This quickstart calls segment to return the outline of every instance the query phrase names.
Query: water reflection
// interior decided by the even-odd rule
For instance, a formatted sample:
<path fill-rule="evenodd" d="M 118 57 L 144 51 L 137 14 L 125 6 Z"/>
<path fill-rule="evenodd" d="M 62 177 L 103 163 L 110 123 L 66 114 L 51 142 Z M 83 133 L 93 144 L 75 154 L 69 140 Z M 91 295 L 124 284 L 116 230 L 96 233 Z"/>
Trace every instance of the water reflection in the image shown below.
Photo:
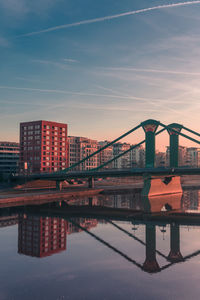
<path fill-rule="evenodd" d="M 156 273 L 164 270 L 175 264 L 186 261 L 188 259 L 199 254 L 199 250 L 184 257 L 181 252 L 180 242 L 181 242 L 180 228 L 183 224 L 191 226 L 191 218 L 186 219 L 181 217 L 181 213 L 196 209 L 198 213 L 199 203 L 199 191 L 186 191 L 182 194 L 169 195 L 153 198 L 141 197 L 140 193 L 125 195 L 111 195 L 104 197 L 91 197 L 83 199 L 73 199 L 69 201 L 50 203 L 35 206 L 15 207 L 7 209 L 1 209 L 0 226 L 3 227 L 18 223 L 18 253 L 26 255 L 40 258 L 59 253 L 67 249 L 67 236 L 76 233 L 84 232 L 106 247 L 110 249 L 143 271 L 149 273 Z M 145 248 L 145 256 L 142 263 L 138 262 L 134 257 L 128 255 L 102 237 L 99 236 L 91 230 L 95 228 L 101 223 L 108 224 L 120 232 L 130 237 Z M 161 231 L 165 232 L 167 227 L 170 227 L 170 242 L 168 255 L 160 251 L 156 248 L 156 229 L 162 227 Z M 121 221 L 125 221 L 133 225 L 134 230 L 145 225 L 145 233 L 143 239 L 137 237 L 135 233 L 128 231 L 121 226 Z M 159 265 L 158 256 L 163 258 L 166 262 L 161 266 Z M 169 212 L 176 213 L 178 216 L 170 215 Z M 200 226 L 200 222 L 197 219 L 196 225 Z M 166 212 L 161 212 L 164 206 Z M 142 211 L 142 215 L 137 213 Z"/>
<path fill-rule="evenodd" d="M 49 256 L 58 252 L 66 250 L 66 241 L 67 223 L 65 220 L 57 218 L 43 217 L 33 216 L 35 215 L 19 214 L 18 231 L 18 253 L 21 254 L 37 257 L 42 257 Z"/>

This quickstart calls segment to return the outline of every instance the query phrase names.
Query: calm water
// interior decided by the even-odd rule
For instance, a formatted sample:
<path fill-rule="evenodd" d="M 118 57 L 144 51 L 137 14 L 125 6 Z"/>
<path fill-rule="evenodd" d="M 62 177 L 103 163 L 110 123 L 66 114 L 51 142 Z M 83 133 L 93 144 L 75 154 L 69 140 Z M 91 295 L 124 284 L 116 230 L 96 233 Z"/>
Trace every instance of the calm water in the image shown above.
<path fill-rule="evenodd" d="M 60 210 L 68 210 L 67 205 L 60 203 L 61 207 L 55 204 L 34 208 L 23 207 L 0 210 L 0 239 L 1 243 L 0 252 L 1 269 L 0 276 L 0 300 L 15 299 L 46 299 L 50 300 L 73 299 L 200 299 L 200 291 L 199 277 L 200 271 L 200 227 L 197 222 L 194 227 L 188 220 L 182 226 L 180 222 L 171 222 L 161 221 L 157 223 L 152 221 L 136 220 L 132 217 L 110 217 L 106 214 L 98 217 L 93 215 L 89 216 L 89 211 L 98 206 L 127 209 L 140 209 L 149 208 L 149 203 L 143 203 L 138 193 L 123 195 L 114 195 L 81 199 L 76 199 L 70 203 L 70 209 L 75 207 L 79 212 L 73 211 L 65 216 L 61 215 Z M 155 203 L 150 203 L 150 209 L 153 213 L 159 210 L 165 210 L 169 207 L 178 211 L 198 213 L 200 198 L 200 191 L 196 190 L 185 191 L 183 196 L 161 198 Z M 88 205 L 87 213 L 82 209 L 82 205 Z"/>

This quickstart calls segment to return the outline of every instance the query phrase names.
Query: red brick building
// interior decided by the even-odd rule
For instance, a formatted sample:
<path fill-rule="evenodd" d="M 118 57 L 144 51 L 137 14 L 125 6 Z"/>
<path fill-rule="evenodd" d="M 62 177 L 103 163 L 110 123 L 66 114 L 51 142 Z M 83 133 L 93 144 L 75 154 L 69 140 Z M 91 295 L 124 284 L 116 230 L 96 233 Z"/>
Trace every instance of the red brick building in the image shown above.
<path fill-rule="evenodd" d="M 66 250 L 66 243 L 67 223 L 64 219 L 45 217 L 33 216 L 23 215 L 19 215 L 18 236 L 18 253 L 30 256 L 37 257 L 44 257 L 49 256 L 62 251 Z"/>
<path fill-rule="evenodd" d="M 60 123 L 48 121 L 41 120 L 37 121 L 26 122 L 20 123 L 20 173 L 32 173 L 51 172 L 60 170 L 64 169 L 68 167 L 68 152 L 67 129 L 67 124 Z"/>

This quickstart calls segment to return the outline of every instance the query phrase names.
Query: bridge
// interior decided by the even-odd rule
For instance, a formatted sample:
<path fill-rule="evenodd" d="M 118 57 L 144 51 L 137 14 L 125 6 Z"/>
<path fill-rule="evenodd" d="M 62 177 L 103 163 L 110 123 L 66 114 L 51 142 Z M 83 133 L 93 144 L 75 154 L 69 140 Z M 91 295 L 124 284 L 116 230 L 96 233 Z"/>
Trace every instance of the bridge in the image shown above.
<path fill-rule="evenodd" d="M 174 192 L 181 192 L 180 181 L 178 177 L 182 175 L 200 175 L 200 168 L 180 168 L 178 165 L 179 135 L 199 145 L 200 141 L 187 134 L 188 133 L 195 135 L 198 137 L 200 136 L 197 132 L 177 123 L 173 123 L 169 125 L 166 125 L 156 120 L 150 119 L 143 122 L 105 145 L 98 150 L 69 167 L 63 170 L 51 173 L 32 174 L 25 176 L 24 175 L 16 176 L 12 175 L 11 180 L 15 180 L 22 181 L 42 179 L 45 180 L 52 180 L 56 181 L 56 186 L 58 190 L 62 190 L 62 182 L 66 180 L 75 179 L 87 178 L 89 187 L 90 188 L 94 187 L 94 179 L 97 178 L 116 177 L 139 176 L 144 176 L 145 180 L 145 186 L 144 193 L 147 194 L 151 194 L 150 190 L 152 185 L 157 186 L 164 184 L 167 188 L 165 193 L 168 193 L 170 189 Z M 97 167 L 90 170 L 76 171 L 72 170 L 83 165 L 86 161 L 99 154 L 110 146 L 111 146 L 125 137 L 135 132 L 142 127 L 145 134 L 145 139 L 135 145 L 132 146 L 127 150 L 117 155 L 111 159 Z M 145 144 L 145 168 L 117 169 L 107 169 L 101 170 L 103 168 L 124 155 L 143 144 Z M 155 168 L 155 140 L 156 136 L 161 134 L 163 131 L 167 131 L 169 135 L 169 144 L 170 152 L 169 167 L 165 168 Z M 178 187 L 174 190 L 175 185 Z M 185 129 L 186 133 L 182 132 Z M 156 130 L 160 127 L 159 131 Z"/>

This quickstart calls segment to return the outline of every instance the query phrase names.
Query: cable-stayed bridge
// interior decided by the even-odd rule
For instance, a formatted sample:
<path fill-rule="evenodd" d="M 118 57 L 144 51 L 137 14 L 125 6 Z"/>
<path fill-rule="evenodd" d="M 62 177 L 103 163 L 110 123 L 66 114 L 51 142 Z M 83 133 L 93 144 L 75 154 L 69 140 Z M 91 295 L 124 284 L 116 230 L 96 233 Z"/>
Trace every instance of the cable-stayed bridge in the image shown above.
<path fill-rule="evenodd" d="M 161 177 L 162 181 L 165 185 L 172 184 L 173 179 L 175 176 L 186 175 L 196 175 L 200 174 L 200 168 L 183 168 L 178 166 L 179 144 L 179 136 L 183 137 L 190 141 L 194 142 L 199 145 L 200 141 L 197 139 L 188 135 L 191 134 L 200 137 L 199 133 L 184 126 L 176 123 L 166 125 L 156 120 L 150 119 L 143 122 L 115 139 L 88 156 L 78 162 L 63 170 L 56 172 L 50 173 L 32 174 L 28 175 L 12 176 L 11 180 L 35 180 L 39 179 L 48 180 L 55 180 L 57 184 L 57 188 L 60 189 L 63 181 L 68 179 L 87 178 L 90 188 L 94 187 L 94 179 L 97 178 L 116 177 L 139 176 L 147 176 L 150 181 L 152 176 L 157 176 L 157 178 Z M 89 170 L 73 171 L 73 170 L 82 165 L 88 160 L 92 159 L 96 155 L 100 154 L 104 150 L 118 142 L 122 139 L 135 132 L 142 127 L 146 138 L 137 144 L 132 146 L 127 150 L 115 156 L 111 159 L 97 167 Z M 145 168 L 117 169 L 102 169 L 106 166 L 143 144 L 145 144 Z M 165 131 L 167 131 L 169 135 L 169 142 L 170 156 L 169 167 L 165 168 L 155 168 L 155 137 Z M 184 129 L 185 133 L 182 132 Z"/>

